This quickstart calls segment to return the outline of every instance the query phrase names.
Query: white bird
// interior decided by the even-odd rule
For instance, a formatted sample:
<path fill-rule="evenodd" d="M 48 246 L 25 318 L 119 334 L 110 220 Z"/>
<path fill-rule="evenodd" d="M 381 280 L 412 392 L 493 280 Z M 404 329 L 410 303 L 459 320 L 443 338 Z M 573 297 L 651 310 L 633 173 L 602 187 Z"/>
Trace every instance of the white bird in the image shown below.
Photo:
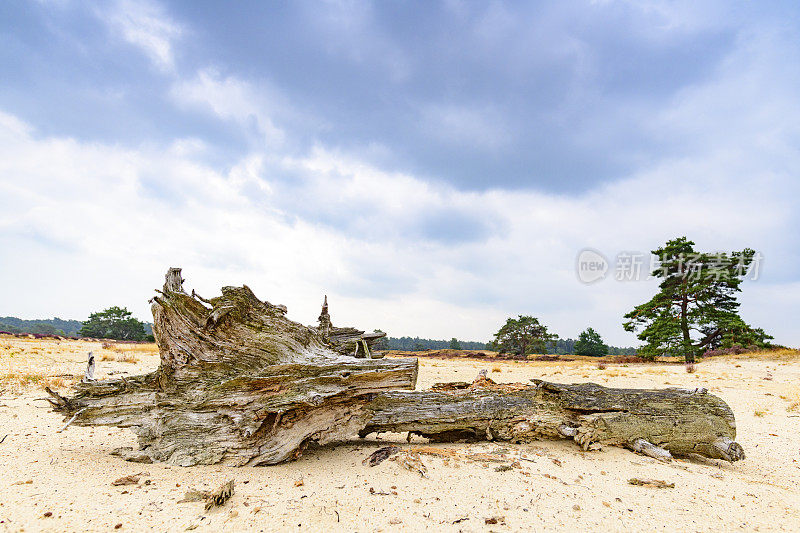
<path fill-rule="evenodd" d="M 88 352 L 88 358 L 87 367 L 84 378 L 83 378 L 82 382 L 94 381 L 93 375 L 95 368 L 95 360 L 93 352 Z"/>

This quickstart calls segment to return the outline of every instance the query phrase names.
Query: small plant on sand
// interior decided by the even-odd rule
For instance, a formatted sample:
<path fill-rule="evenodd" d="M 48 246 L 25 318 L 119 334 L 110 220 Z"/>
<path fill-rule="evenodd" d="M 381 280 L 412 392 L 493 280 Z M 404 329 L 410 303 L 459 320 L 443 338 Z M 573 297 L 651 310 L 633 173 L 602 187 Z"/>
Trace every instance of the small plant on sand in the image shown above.
<path fill-rule="evenodd" d="M 765 416 L 767 413 L 767 411 L 762 409 L 758 409 L 754 411 L 753 415 L 760 418 Z"/>
<path fill-rule="evenodd" d="M 498 365 L 496 365 L 491 368 L 492 372 L 502 372 L 502 368 Z"/>
<path fill-rule="evenodd" d="M 691 362 L 689 362 L 685 364 L 685 368 L 687 373 L 694 373 L 696 370 L 695 363 Z"/>
<path fill-rule="evenodd" d="M 115 361 L 116 357 L 112 354 L 107 353 L 103 353 L 100 358 L 101 361 Z"/>
<path fill-rule="evenodd" d="M 124 353 L 118 357 L 118 361 L 126 363 L 136 364 L 139 360 L 134 353 Z"/>
<path fill-rule="evenodd" d="M 602 362 L 598 362 L 597 367 L 600 370 L 605 370 L 607 367 L 606 363 L 601 361 Z"/>
<path fill-rule="evenodd" d="M 778 396 L 783 400 L 788 402 L 786 409 L 787 411 L 792 412 L 800 411 L 800 388 L 798 388 L 785 395 Z"/>

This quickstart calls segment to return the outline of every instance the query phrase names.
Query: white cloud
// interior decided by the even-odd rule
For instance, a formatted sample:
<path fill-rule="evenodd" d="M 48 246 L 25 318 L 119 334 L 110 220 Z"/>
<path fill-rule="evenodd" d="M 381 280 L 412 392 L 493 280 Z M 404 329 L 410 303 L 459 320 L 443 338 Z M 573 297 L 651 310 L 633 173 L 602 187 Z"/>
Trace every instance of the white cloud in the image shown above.
<path fill-rule="evenodd" d="M 168 266 L 183 266 L 190 285 L 207 295 L 225 284 L 247 283 L 263 298 L 289 305 L 291 316 L 310 324 L 315 319 L 322 293 L 330 294 L 336 323 L 386 329 L 395 334 L 486 340 L 506 316 L 521 313 L 538 315 L 560 335 L 573 336 L 590 324 L 616 345 L 636 342 L 620 329 L 621 315 L 653 293 L 654 283 L 621 283 L 609 279 L 591 286 L 580 285 L 574 273 L 575 254 L 585 246 L 593 246 L 611 255 L 624 249 L 646 251 L 668 238 L 686 233 L 702 247 L 738 248 L 754 244 L 769 258 L 783 255 L 780 231 L 791 223 L 779 191 L 762 188 L 764 176 L 748 176 L 753 184 L 744 188 L 738 159 L 667 163 L 652 172 L 575 199 L 530 192 L 492 191 L 473 194 L 426 183 L 412 176 L 390 173 L 320 147 L 305 157 L 276 159 L 253 154 L 223 174 L 195 161 L 195 151 L 175 148 L 193 143 L 177 141 L 164 149 L 129 149 L 62 138 L 41 138 L 15 117 L 0 114 L 0 176 L 14 177 L 0 181 L 0 237 L 4 254 L 0 267 L 1 279 L 21 281 L 5 287 L 0 313 L 81 317 L 104 305 L 127 304 L 145 319 L 148 313 L 146 302 Z M 499 222 L 503 229 L 488 238 L 451 243 L 425 239 L 407 229 L 410 223 L 444 207 L 465 209 L 479 219 Z M 776 332 L 779 342 L 799 343 L 792 326 L 770 321 L 776 312 L 797 313 L 797 284 L 771 281 L 767 271 L 763 280 L 748 283 L 749 301 L 761 304 L 772 294 L 780 294 L 781 310 L 742 310 L 758 325 Z M 390 239 L 365 239 L 358 230 L 314 220 L 309 214 L 328 206 L 345 216 L 361 217 L 360 228 L 383 227 Z M 301 181 L 267 180 L 271 172 L 292 169 Z M 761 216 L 731 217 L 730 213 L 746 212 L 754 199 L 762 205 Z M 308 214 L 299 217 L 286 207 L 305 202 Z M 682 185 L 671 186 L 668 176 L 682 175 Z"/>
<path fill-rule="evenodd" d="M 172 20 L 160 4 L 147 0 L 116 0 L 109 9 L 99 12 L 99 16 L 107 23 L 113 32 L 118 32 L 129 43 L 140 48 L 160 70 L 171 71 L 174 67 L 174 41 L 182 35 L 184 31 L 182 27 Z"/>
<path fill-rule="evenodd" d="M 209 294 L 223 284 L 248 282 L 265 298 L 316 303 L 320 290 L 308 291 L 331 269 L 336 269 L 341 237 L 300 222 L 289 224 L 277 210 L 262 210 L 251 202 L 249 189 L 258 170 L 257 158 L 245 161 L 224 175 L 169 147 L 162 151 L 148 148 L 130 149 L 63 138 L 39 138 L 11 117 L 0 115 L 0 177 L 0 237 L 3 253 L 0 269 L 4 280 L 26 280 L 3 288 L 4 311 L 26 315 L 46 313 L 81 317 L 97 307 L 117 302 L 133 307 L 139 316 L 148 317 L 146 300 L 159 283 L 160 273 L 170 265 L 184 266 L 192 285 Z M 41 285 L 31 293 L 31 285 Z"/>
<path fill-rule="evenodd" d="M 288 305 L 291 317 L 310 323 L 315 319 L 322 294 L 330 294 L 334 323 L 389 330 L 392 334 L 487 340 L 508 315 L 535 314 L 561 336 L 573 336 L 592 325 L 613 344 L 630 345 L 637 341 L 620 329 L 623 314 L 655 292 L 655 282 L 621 283 L 611 279 L 589 286 L 578 283 L 573 267 L 577 252 L 588 245 L 612 256 L 621 251 L 646 252 L 673 237 L 687 234 L 702 249 L 756 248 L 767 257 L 763 279 L 745 284 L 743 315 L 787 344 L 800 344 L 792 320 L 800 311 L 798 215 L 793 201 L 800 193 L 797 140 L 800 121 L 798 61 L 772 42 L 773 35 L 757 33 L 737 48 L 725 64 L 705 82 L 684 90 L 646 125 L 647 133 L 662 135 L 666 144 L 688 147 L 651 162 L 645 170 L 577 197 L 522 191 L 465 192 L 409 174 L 386 171 L 349 154 L 320 144 L 306 150 L 291 146 L 292 134 L 275 124 L 291 105 L 265 82 L 248 81 L 208 68 L 173 83 L 170 95 L 177 105 L 210 113 L 264 140 L 224 172 L 203 163 L 204 140 L 175 139 L 162 147 L 127 147 L 40 135 L 16 116 L 0 113 L 0 277 L 13 282 L 3 285 L 0 312 L 34 317 L 49 314 L 78 318 L 107 305 L 127 305 L 147 319 L 147 300 L 168 266 L 183 266 L 190 285 L 208 296 L 225 284 L 248 283 L 261 298 Z M 431 137 L 467 147 L 500 150 L 509 143 L 507 126 L 493 107 L 466 108 L 447 104 L 422 109 Z M 122 3 L 109 19 L 127 40 L 139 46 L 163 69 L 174 66 L 173 40 L 183 31 L 157 5 Z M 357 50 L 358 39 L 346 36 L 352 28 L 366 32 L 363 14 L 347 8 L 326 22 L 342 49 Z"/>
<path fill-rule="evenodd" d="M 268 146 L 279 144 L 286 138 L 284 132 L 274 124 L 272 116 L 279 104 L 279 97 L 273 92 L 266 90 L 263 86 L 256 89 L 249 83 L 234 77 L 225 77 L 213 68 L 199 71 L 194 79 L 176 81 L 171 90 L 171 96 L 179 105 L 198 108 L 209 111 L 222 119 L 234 121 L 245 129 L 255 126 Z"/>

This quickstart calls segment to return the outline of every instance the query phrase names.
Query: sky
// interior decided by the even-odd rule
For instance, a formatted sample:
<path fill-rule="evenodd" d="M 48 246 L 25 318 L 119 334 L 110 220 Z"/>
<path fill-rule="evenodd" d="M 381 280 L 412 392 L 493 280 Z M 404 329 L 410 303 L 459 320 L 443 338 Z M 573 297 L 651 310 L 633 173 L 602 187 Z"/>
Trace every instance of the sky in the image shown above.
<path fill-rule="evenodd" d="M 655 294 L 657 281 L 624 279 L 624 257 L 643 257 L 669 239 L 685 235 L 706 251 L 756 249 L 762 256 L 758 271 L 742 284 L 742 316 L 786 345 L 800 346 L 800 100 L 800 9 L 795 2 L 680 1 L 446 2 L 223 2 L 12 0 L 0 3 L 0 316 L 78 318 L 113 305 L 127 306 L 139 319 L 151 320 L 148 302 L 169 266 L 182 266 L 187 288 L 211 298 L 224 285 L 249 285 L 261 299 L 287 305 L 291 319 L 313 325 L 327 293 L 334 324 L 386 330 L 391 335 L 488 341 L 510 315 L 533 315 L 564 339 L 593 326 L 610 344 L 630 346 L 639 342 L 622 328 L 622 315 Z M 607 276 L 584 284 L 576 269 L 578 255 L 588 247 L 608 259 Z"/>

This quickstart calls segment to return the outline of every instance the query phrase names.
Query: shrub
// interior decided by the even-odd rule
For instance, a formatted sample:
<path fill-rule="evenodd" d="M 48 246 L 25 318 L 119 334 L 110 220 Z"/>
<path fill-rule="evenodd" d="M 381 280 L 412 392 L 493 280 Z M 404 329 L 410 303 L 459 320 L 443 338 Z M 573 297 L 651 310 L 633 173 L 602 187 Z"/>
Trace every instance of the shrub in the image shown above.
<path fill-rule="evenodd" d="M 611 362 L 619 364 L 638 363 L 642 363 L 646 361 L 644 358 L 634 355 L 618 355 L 612 357 Z"/>
<path fill-rule="evenodd" d="M 134 364 L 138 362 L 139 361 L 135 354 L 133 353 L 123 353 L 122 355 L 118 357 L 118 361 L 126 363 L 130 363 Z"/>

